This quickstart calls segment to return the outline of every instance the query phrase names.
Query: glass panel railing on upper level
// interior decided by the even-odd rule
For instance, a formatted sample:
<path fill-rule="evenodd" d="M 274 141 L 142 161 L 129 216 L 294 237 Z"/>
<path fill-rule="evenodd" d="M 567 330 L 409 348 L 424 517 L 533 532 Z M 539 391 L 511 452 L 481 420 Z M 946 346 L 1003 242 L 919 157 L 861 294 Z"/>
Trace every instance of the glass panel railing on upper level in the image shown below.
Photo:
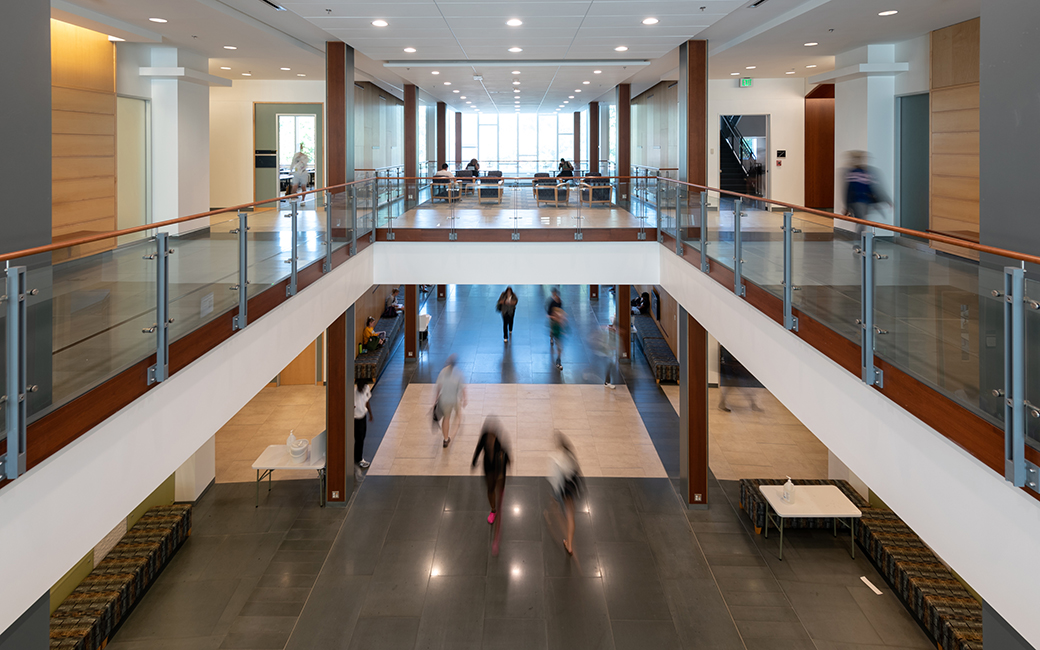
<path fill-rule="evenodd" d="M 1026 443 L 1036 449 L 1040 449 L 1040 353 L 1026 354 L 1024 371 L 1026 406 Z M 1026 350 L 1040 350 L 1040 281 L 1026 278 L 1025 292 L 1028 299 L 1024 306 L 1024 340 Z M 992 364 L 986 363 L 993 354 L 988 345 L 984 348 L 989 354 L 983 360 L 984 374 L 989 374 L 993 372 Z M 996 311 L 992 303 L 983 316 L 983 323 L 987 322 L 987 315 Z M 994 396 L 988 397 L 998 409 L 1000 400 Z"/>

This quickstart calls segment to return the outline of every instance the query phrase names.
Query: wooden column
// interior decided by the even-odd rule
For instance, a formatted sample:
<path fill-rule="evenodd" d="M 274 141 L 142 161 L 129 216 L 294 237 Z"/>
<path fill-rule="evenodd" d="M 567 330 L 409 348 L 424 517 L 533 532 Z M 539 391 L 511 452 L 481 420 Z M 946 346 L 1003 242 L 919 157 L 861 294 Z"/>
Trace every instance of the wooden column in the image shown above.
<path fill-rule="evenodd" d="M 581 135 L 581 120 L 579 111 L 574 111 L 573 116 L 573 164 L 575 171 L 575 176 L 581 177 L 580 171 Z"/>
<path fill-rule="evenodd" d="M 405 337 L 405 356 L 407 360 L 416 358 L 418 346 L 418 289 L 417 285 L 410 285 L 405 285 L 405 297 L 404 310 L 401 316 L 406 319 L 404 325 Z"/>
<path fill-rule="evenodd" d="M 455 141 L 454 143 L 455 159 L 457 165 L 463 165 L 462 156 L 462 112 L 455 112 Z"/>
<path fill-rule="evenodd" d="M 704 508 L 708 506 L 708 357 L 707 333 L 701 324 L 680 307 L 679 317 L 680 387 L 680 492 L 688 507 Z"/>
<path fill-rule="evenodd" d="M 590 299 L 598 300 L 599 296 L 599 285 L 594 284 L 589 286 L 589 291 Z"/>
<path fill-rule="evenodd" d="M 404 173 L 406 177 L 414 177 L 418 176 L 417 145 L 417 87 L 413 84 L 404 84 Z M 405 203 L 406 207 L 414 206 L 418 199 L 418 186 L 415 181 L 406 182 L 406 190 Z"/>
<path fill-rule="evenodd" d="M 679 167 L 678 180 L 705 185 L 707 181 L 708 126 L 707 119 L 708 67 L 707 40 L 691 40 L 680 45 L 679 106 Z"/>
<path fill-rule="evenodd" d="M 440 284 L 437 287 L 437 299 L 440 300 L 446 299 L 448 285 Z"/>
<path fill-rule="evenodd" d="M 447 127 L 446 106 L 446 102 L 437 102 L 436 107 L 436 121 L 437 135 L 436 133 L 437 164 L 438 168 L 447 162 Z"/>
<path fill-rule="evenodd" d="M 326 498 L 331 506 L 345 506 L 354 486 L 353 457 L 353 395 L 355 339 L 354 334 L 354 308 L 352 305 L 330 325 L 327 331 L 328 350 L 326 414 L 327 441 L 327 475 Z"/>
<path fill-rule="evenodd" d="M 353 50 L 345 43 L 339 40 L 326 42 L 326 103 L 327 137 L 326 152 L 328 160 L 326 176 L 328 185 L 338 185 L 353 180 L 353 99 L 354 83 Z M 348 171 L 348 156 L 350 163 Z"/>
<path fill-rule="evenodd" d="M 589 102 L 589 110 L 588 139 L 589 171 L 592 173 L 599 173 L 599 160 L 600 156 L 599 149 L 599 102 Z"/>
<path fill-rule="evenodd" d="M 617 176 L 622 177 L 628 177 L 631 173 L 631 85 L 626 83 L 617 85 L 617 136 L 618 140 L 617 151 Z M 631 183 L 627 180 L 619 180 L 617 200 L 620 206 L 627 207 L 630 201 Z"/>
<path fill-rule="evenodd" d="M 616 285 L 615 291 L 616 309 L 616 318 L 615 323 L 621 347 L 619 354 L 619 359 L 628 360 L 631 356 L 631 313 L 630 296 L 631 290 L 630 285 Z"/>

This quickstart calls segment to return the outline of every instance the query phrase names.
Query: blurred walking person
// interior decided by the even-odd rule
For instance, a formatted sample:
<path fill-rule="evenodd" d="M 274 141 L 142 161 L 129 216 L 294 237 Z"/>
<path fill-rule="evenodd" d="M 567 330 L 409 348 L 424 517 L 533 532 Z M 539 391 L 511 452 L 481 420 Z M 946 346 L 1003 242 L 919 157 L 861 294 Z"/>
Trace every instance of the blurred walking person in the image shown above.
<path fill-rule="evenodd" d="M 613 317 L 611 317 L 611 322 L 601 331 L 600 336 L 598 354 L 605 362 L 604 385 L 608 388 L 613 389 L 617 388 L 611 380 L 612 374 L 619 374 L 615 371 L 616 365 L 618 343 L 619 339 Z"/>
<path fill-rule="evenodd" d="M 887 197 L 878 182 L 878 176 L 875 170 L 867 165 L 867 153 L 862 151 L 851 151 L 849 155 L 850 165 L 845 175 L 846 187 L 846 213 L 858 219 L 869 220 L 871 210 L 881 211 L 880 204 L 894 205 Z M 857 224 L 857 230 L 862 231 L 864 226 Z"/>
<path fill-rule="evenodd" d="M 501 508 L 508 467 L 511 461 L 502 433 L 500 424 L 494 416 L 489 416 L 484 422 L 480 438 L 474 452 L 471 467 L 475 467 L 479 457 L 483 452 L 483 467 L 487 490 L 487 495 L 491 510 L 486 521 L 494 527 L 492 554 L 498 556 L 501 528 Z"/>
<path fill-rule="evenodd" d="M 499 298 L 495 309 L 500 312 L 503 320 L 503 332 L 504 342 L 508 343 L 513 327 L 516 306 L 518 302 L 517 296 L 513 291 L 508 285 Z"/>
<path fill-rule="evenodd" d="M 550 463 L 548 479 L 554 497 L 560 506 L 559 510 L 554 510 L 552 516 L 548 510 L 543 513 L 552 532 L 562 535 L 563 547 L 569 555 L 573 555 L 573 542 L 575 527 L 575 500 L 579 498 L 584 491 L 584 482 L 573 446 L 562 433 L 555 431 L 556 449 L 550 453 Z"/>
<path fill-rule="evenodd" d="M 354 398 L 354 456 L 355 472 L 360 475 L 361 470 L 369 467 L 370 463 L 363 458 L 364 443 L 367 431 L 367 422 L 373 420 L 373 415 L 370 404 L 371 394 L 370 380 L 366 378 L 358 378 L 356 382 Z"/>
<path fill-rule="evenodd" d="M 555 365 L 557 369 L 563 371 L 562 361 L 563 339 L 566 331 L 567 323 L 567 316 L 561 307 L 552 307 L 549 317 L 551 348 L 555 345 L 555 355 L 556 353 Z"/>
<path fill-rule="evenodd" d="M 457 356 L 453 354 L 449 356 L 445 366 L 439 374 L 436 383 L 436 396 L 434 408 L 434 421 L 440 421 L 443 440 L 443 447 L 447 447 L 451 440 L 450 433 L 453 414 L 459 417 L 461 408 L 465 405 L 465 388 L 461 373 L 457 368 Z"/>
<path fill-rule="evenodd" d="M 546 312 L 549 318 L 551 318 L 553 313 L 554 308 L 558 308 L 562 309 L 563 304 L 557 287 L 553 287 L 551 290 L 551 295 L 546 306 Z M 550 335 L 550 344 L 554 343 L 552 338 Z"/>

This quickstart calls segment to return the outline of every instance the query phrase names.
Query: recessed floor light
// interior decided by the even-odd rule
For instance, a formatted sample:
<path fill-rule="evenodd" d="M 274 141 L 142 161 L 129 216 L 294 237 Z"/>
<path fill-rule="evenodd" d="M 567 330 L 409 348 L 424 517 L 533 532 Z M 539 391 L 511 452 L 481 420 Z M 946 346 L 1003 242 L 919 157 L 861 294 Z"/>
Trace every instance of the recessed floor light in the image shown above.
<path fill-rule="evenodd" d="M 157 23 L 167 23 L 168 21 L 167 19 L 159 18 L 149 18 L 149 21 Z"/>
<path fill-rule="evenodd" d="M 516 75 L 520 75 L 521 73 L 521 71 L 512 71 L 511 74 Z"/>
<path fill-rule="evenodd" d="M 594 69 L 593 74 L 600 74 L 603 72 L 600 70 L 595 70 Z"/>
<path fill-rule="evenodd" d="M 281 67 L 280 70 L 285 71 L 289 71 L 292 69 L 288 67 Z"/>
<path fill-rule="evenodd" d="M 224 49 L 231 50 L 236 50 L 239 49 L 235 46 L 223 46 Z"/>
<path fill-rule="evenodd" d="M 388 22 L 384 20 L 380 19 L 379 19 L 372 21 L 371 25 L 378 27 L 384 27 L 388 26 Z"/>
<path fill-rule="evenodd" d="M 813 47 L 818 45 L 818 43 L 816 42 L 808 42 L 804 43 L 805 48 L 806 47 Z"/>
<path fill-rule="evenodd" d="M 620 46 L 613 48 L 616 50 L 614 51 L 623 52 L 628 50 L 628 46 Z"/>
<path fill-rule="evenodd" d="M 223 66 L 219 68 L 222 70 L 231 70 L 231 67 Z"/>
<path fill-rule="evenodd" d="M 660 21 L 656 18 L 650 17 L 643 19 L 642 24 L 647 25 L 654 25 L 658 23 Z"/>
<path fill-rule="evenodd" d="M 405 49 L 404 47 L 404 52 L 409 53 L 415 53 L 416 51 L 416 49 L 412 47 L 406 47 Z"/>
<path fill-rule="evenodd" d="M 515 27 L 520 26 L 524 23 L 519 19 L 513 18 L 514 19 L 510 19 L 505 23 L 509 26 Z"/>
<path fill-rule="evenodd" d="M 432 73 L 430 74 L 435 75 L 439 75 L 440 73 L 440 72 L 435 70 L 430 72 Z"/>
<path fill-rule="evenodd" d="M 813 65 L 807 65 L 806 68 L 815 68 L 818 66 L 815 64 L 811 64 Z"/>
<path fill-rule="evenodd" d="M 518 47 L 512 47 L 507 50 L 510 52 L 515 53 L 519 53 L 523 51 L 522 48 Z"/>
<path fill-rule="evenodd" d="M 746 68 L 747 70 L 751 70 L 756 69 L 757 66 L 747 66 Z"/>
<path fill-rule="evenodd" d="M 737 72 L 734 72 L 730 73 L 730 76 L 738 76 L 742 73 Z"/>
<path fill-rule="evenodd" d="M 894 10 L 890 10 L 886 11 L 880 12 L 879 13 L 878 15 L 883 17 L 888 16 L 894 15 L 898 13 L 898 11 Z"/>

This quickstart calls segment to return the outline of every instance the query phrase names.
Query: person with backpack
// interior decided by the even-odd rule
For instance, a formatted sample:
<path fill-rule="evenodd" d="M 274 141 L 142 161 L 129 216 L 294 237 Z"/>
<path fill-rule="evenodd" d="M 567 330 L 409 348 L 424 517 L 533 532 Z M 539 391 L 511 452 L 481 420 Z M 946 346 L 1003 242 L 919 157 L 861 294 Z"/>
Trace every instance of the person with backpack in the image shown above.
<path fill-rule="evenodd" d="M 491 510 L 486 521 L 494 526 L 492 552 L 493 556 L 498 556 L 501 528 L 501 509 L 508 466 L 511 461 L 508 449 L 503 438 L 500 424 L 495 416 L 489 416 L 484 422 L 481 434 L 474 452 L 471 467 L 475 467 L 479 457 L 483 452 L 483 466 L 488 498 Z"/>
<path fill-rule="evenodd" d="M 504 342 L 508 344 L 513 327 L 516 306 L 518 302 L 517 296 L 508 285 L 499 297 L 496 306 L 496 311 L 500 312 L 503 323 L 503 332 Z"/>

